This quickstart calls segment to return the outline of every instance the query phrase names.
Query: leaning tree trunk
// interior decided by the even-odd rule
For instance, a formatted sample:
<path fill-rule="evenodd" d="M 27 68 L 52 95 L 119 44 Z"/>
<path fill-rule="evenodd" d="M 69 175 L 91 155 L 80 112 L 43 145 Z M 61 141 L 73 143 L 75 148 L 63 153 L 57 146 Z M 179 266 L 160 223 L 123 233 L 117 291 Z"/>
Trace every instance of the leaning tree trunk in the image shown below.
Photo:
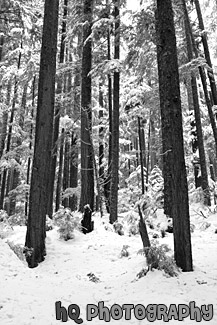
<path fill-rule="evenodd" d="M 114 71 L 113 90 L 113 103 L 112 126 L 112 145 L 111 176 L 110 199 L 110 223 L 114 223 L 118 217 L 118 183 L 119 161 L 119 107 L 120 79 L 120 75 L 119 71 Z M 114 7 L 115 29 L 114 38 L 115 36 L 114 45 L 114 59 L 119 60 L 120 56 L 120 10 L 119 12 L 120 4 L 120 0 L 114 0 Z"/>
<path fill-rule="evenodd" d="M 29 267 L 33 268 L 43 261 L 46 254 L 45 242 L 46 232 L 46 219 L 48 195 L 49 170 L 50 166 L 51 158 L 54 112 L 55 90 L 56 59 L 57 45 L 58 21 L 59 1 L 57 0 L 45 0 L 44 19 L 42 39 L 41 55 L 39 77 L 38 97 L 36 123 L 35 142 L 31 181 L 29 205 L 29 212 L 25 245 L 26 259 Z"/>
<path fill-rule="evenodd" d="M 91 70 L 92 62 L 92 44 L 90 36 L 91 34 L 93 0 L 84 0 L 83 5 L 84 22 L 83 27 L 83 44 L 82 63 L 81 98 L 81 188 L 80 205 L 79 210 L 83 212 L 85 205 L 89 204 L 90 207 L 93 212 L 94 206 L 94 176 L 93 157 L 93 153 L 91 145 L 92 118 L 91 99 L 91 77 L 89 74 Z"/>
<path fill-rule="evenodd" d="M 163 167 L 167 169 L 164 173 L 164 179 L 166 182 L 169 177 L 169 183 L 171 187 L 171 201 L 173 222 L 174 240 L 174 252 L 176 263 L 184 271 L 193 271 L 192 259 L 190 225 L 187 178 L 184 155 L 184 153 L 181 101 L 179 81 L 178 65 L 176 44 L 176 40 L 172 6 L 171 0 L 157 0 L 156 21 L 157 45 L 157 56 L 158 66 L 159 86 L 162 132 L 163 158 Z"/>
<path fill-rule="evenodd" d="M 202 127 L 201 118 L 200 108 L 198 94 L 196 77 L 195 77 L 192 72 L 191 79 L 191 84 L 193 100 L 194 107 L 194 111 L 196 127 L 197 136 L 200 162 L 201 174 L 201 181 L 202 181 L 201 185 L 204 192 L 204 204 L 207 205 L 211 205 L 210 196 L 209 186 L 208 181 L 208 175 L 207 171 L 206 158 L 204 144 Z M 184 19 L 185 27 L 186 38 L 188 58 L 189 62 L 193 59 L 193 51 L 190 34 L 190 25 L 188 17 L 188 14 L 185 1 L 183 0 Z"/>
<path fill-rule="evenodd" d="M 204 94 L 205 99 L 207 107 L 210 120 L 210 122 L 213 132 L 213 134 L 215 142 L 215 147 L 216 155 L 217 157 L 217 130 L 215 117 L 212 108 L 212 103 L 210 99 L 207 83 L 205 71 L 203 67 L 199 67 L 199 71 L 203 88 Z M 184 6 L 186 17 L 186 21 L 189 32 L 189 36 L 191 39 L 193 51 L 196 58 L 200 57 L 199 56 L 198 50 L 196 44 L 192 30 L 187 10 L 185 3 Z M 215 83 L 214 81 L 213 90 L 215 93 Z"/>
<path fill-rule="evenodd" d="M 201 11 L 200 4 L 198 0 L 194 0 L 195 5 L 197 13 L 199 25 L 199 27 L 202 32 L 201 34 L 202 42 L 204 50 L 205 58 L 209 66 L 208 77 L 209 79 L 212 96 L 213 101 L 214 105 L 217 105 L 217 91 L 212 64 L 210 55 L 209 50 L 208 42 L 207 41 L 207 37 L 204 26 L 203 19 Z"/>

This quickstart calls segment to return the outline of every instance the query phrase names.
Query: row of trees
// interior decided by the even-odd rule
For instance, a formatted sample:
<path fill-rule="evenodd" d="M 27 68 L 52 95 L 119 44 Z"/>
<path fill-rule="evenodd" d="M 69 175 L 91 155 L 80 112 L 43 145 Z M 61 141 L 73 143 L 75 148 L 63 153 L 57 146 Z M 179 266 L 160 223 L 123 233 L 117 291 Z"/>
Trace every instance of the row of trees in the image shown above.
<path fill-rule="evenodd" d="M 82 211 L 87 203 L 92 210 L 99 209 L 102 215 L 105 206 L 110 215 L 110 222 L 114 223 L 118 217 L 118 189 L 127 186 L 125 180 L 140 167 L 141 195 L 149 190 L 149 174 L 156 164 L 162 169 L 164 180 L 164 212 L 174 220 L 175 256 L 178 265 L 187 271 L 192 269 L 188 203 L 188 186 L 202 187 L 204 194 L 204 203 L 210 205 L 209 173 L 214 181 L 217 170 L 216 158 L 217 138 L 215 109 L 217 94 L 210 54 L 199 1 L 156 1 L 147 1 L 138 12 L 130 12 L 125 1 L 118 0 L 108 1 L 77 0 L 47 1 L 25 1 L 4 0 L 0 10 L 0 74 L 1 136 L 0 147 L 1 169 L 1 185 L 0 208 L 5 208 L 10 216 L 19 213 L 29 215 L 26 240 L 27 258 L 30 267 L 36 267 L 45 257 L 45 230 L 46 214 L 50 217 L 62 206 Z M 196 24 L 191 22 L 196 12 L 198 18 Z M 185 170 L 184 151 L 188 170 L 188 175 Z M 175 13 L 175 29 L 173 19 Z"/>

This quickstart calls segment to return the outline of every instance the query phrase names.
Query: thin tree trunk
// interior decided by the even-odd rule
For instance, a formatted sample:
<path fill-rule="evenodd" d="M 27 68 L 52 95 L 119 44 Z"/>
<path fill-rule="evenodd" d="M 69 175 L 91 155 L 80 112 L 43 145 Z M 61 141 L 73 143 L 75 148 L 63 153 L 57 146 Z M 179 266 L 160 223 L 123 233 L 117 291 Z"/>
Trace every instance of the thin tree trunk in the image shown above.
<path fill-rule="evenodd" d="M 150 155 L 150 150 L 151 134 L 151 122 L 149 118 L 148 138 L 148 142 L 147 155 L 146 170 L 146 191 L 148 191 L 149 173 L 149 169 Z M 165 215 L 166 214 L 165 212 L 165 208 L 164 211 Z"/>
<path fill-rule="evenodd" d="M 113 224 L 118 218 L 118 184 L 119 176 L 118 178 L 119 168 L 119 109 L 120 77 L 120 73 L 116 71 L 114 72 L 113 89 L 113 104 L 112 127 L 112 157 L 111 176 L 110 199 L 110 216 L 109 221 Z M 120 4 L 120 0 L 114 0 L 114 11 L 115 27 L 114 38 L 115 36 L 114 45 L 114 59 L 119 60 L 120 56 L 120 10 L 119 12 Z"/>
<path fill-rule="evenodd" d="M 77 188 L 78 184 L 78 152 L 77 139 L 77 135 L 73 132 L 72 131 L 71 141 L 71 145 L 70 164 L 70 188 Z M 78 198 L 76 194 L 72 194 L 74 195 L 69 198 L 69 206 L 72 212 L 77 210 L 78 201 Z"/>
<path fill-rule="evenodd" d="M 82 33 L 80 30 L 78 33 L 77 53 L 78 60 L 76 64 L 74 81 L 73 92 L 73 113 L 74 119 L 76 122 L 80 115 L 81 107 L 80 103 L 81 97 L 81 92 L 80 94 L 81 86 L 81 77 L 80 70 L 81 66 L 82 48 Z M 78 186 L 78 135 L 76 130 L 72 131 L 71 142 L 71 146 L 70 169 L 70 187 L 73 188 L 77 188 Z M 69 206 L 72 211 L 73 211 L 77 210 L 78 206 L 78 198 L 77 194 L 73 194 L 73 196 L 69 198 Z M 81 16 L 81 13 L 79 7 L 78 10 L 77 14 Z"/>
<path fill-rule="evenodd" d="M 145 192 L 144 180 L 144 176 L 143 159 L 142 142 L 141 125 L 141 123 L 140 118 L 138 115 L 138 129 L 139 141 L 140 157 L 141 174 L 141 180 L 142 192 L 142 196 Z"/>
<path fill-rule="evenodd" d="M 7 90 L 6 100 L 5 104 L 6 108 L 3 112 L 2 124 L 1 131 L 0 151 L 0 158 L 2 157 L 5 147 L 5 142 L 7 134 L 7 130 L 8 116 L 8 109 L 10 105 L 11 93 L 12 88 L 11 81 L 8 81 Z"/>
<path fill-rule="evenodd" d="M 60 141 L 59 159 L 59 167 L 57 180 L 56 191 L 56 206 L 55 211 L 57 212 L 59 210 L 60 206 L 61 197 L 62 179 L 63 165 L 63 161 L 64 143 L 64 135 L 65 131 L 66 130 L 62 129 Z"/>
<path fill-rule="evenodd" d="M 18 150 L 18 154 L 17 152 L 15 158 L 17 164 L 13 169 L 11 173 L 12 177 L 12 180 L 10 181 L 11 185 L 9 189 L 9 193 L 12 190 L 16 189 L 19 184 L 20 176 L 20 169 L 17 167 L 21 165 L 21 157 Z M 19 125 L 21 132 L 23 131 L 24 127 L 24 119 L 26 107 L 27 97 L 27 92 L 28 84 L 27 82 L 24 86 L 22 99 L 21 104 L 20 112 Z M 12 198 L 11 199 L 9 194 L 9 206 L 8 211 L 9 209 L 9 215 L 13 215 L 15 213 L 16 205 L 16 197 L 12 196 Z M 23 137 L 22 132 L 17 138 L 17 148 L 22 145 L 23 139 L 22 140 Z"/>
<path fill-rule="evenodd" d="M 9 123 L 8 134 L 6 149 L 6 153 L 8 153 L 10 151 L 12 135 L 13 124 L 15 111 L 15 108 L 17 97 L 18 83 L 16 75 L 15 77 L 15 81 L 13 98 L 11 112 Z M 3 174 L 1 188 L 0 205 L 0 209 L 3 209 L 5 193 L 5 189 L 7 176 L 7 169 L 4 169 Z M 21 52 L 20 51 L 18 62 L 18 69 L 20 68 L 21 54 Z"/>
<path fill-rule="evenodd" d="M 70 165 L 69 152 L 70 147 L 69 136 L 67 133 L 65 136 L 65 144 L 64 157 L 63 174 L 63 184 L 62 188 L 64 192 L 68 187 L 69 189 L 69 169 Z M 69 198 L 67 197 L 62 200 L 62 205 L 65 207 L 63 208 L 69 207 Z"/>
<path fill-rule="evenodd" d="M 163 165 L 167 172 L 164 171 L 164 179 L 166 182 L 169 177 L 169 183 L 171 187 L 171 201 L 173 222 L 174 242 L 174 252 L 176 263 L 184 271 L 193 271 L 191 244 L 189 208 L 188 199 L 188 190 L 186 170 L 184 156 L 183 132 L 182 121 L 181 98 L 179 84 L 178 62 L 177 55 L 175 30 L 173 16 L 172 4 L 171 0 L 157 0 L 156 21 L 157 45 L 157 59 L 158 65 L 159 87 L 161 114 L 162 135 L 163 155 Z"/>
<path fill-rule="evenodd" d="M 35 94 L 36 80 L 36 76 L 33 77 L 32 86 L 32 100 L 31 117 L 30 133 L 29 138 L 30 136 L 29 147 L 29 152 L 31 153 L 33 145 L 33 123 L 35 104 Z M 26 184 L 29 185 L 30 183 L 30 175 L 31 161 L 31 157 L 28 158 L 27 169 Z M 25 216 L 29 215 L 28 214 L 28 207 L 29 193 L 26 194 L 25 211 Z"/>
<path fill-rule="evenodd" d="M 43 29 L 39 78 L 38 98 L 36 122 L 35 141 L 34 153 L 32 171 L 30 191 L 29 210 L 25 247 L 26 258 L 28 265 L 32 268 L 38 266 L 38 263 L 42 262 L 46 254 L 45 240 L 46 234 L 46 219 L 48 195 L 49 169 L 50 168 L 52 145 L 53 127 L 55 91 L 56 58 L 57 46 L 58 20 L 59 0 L 45 0 Z"/>

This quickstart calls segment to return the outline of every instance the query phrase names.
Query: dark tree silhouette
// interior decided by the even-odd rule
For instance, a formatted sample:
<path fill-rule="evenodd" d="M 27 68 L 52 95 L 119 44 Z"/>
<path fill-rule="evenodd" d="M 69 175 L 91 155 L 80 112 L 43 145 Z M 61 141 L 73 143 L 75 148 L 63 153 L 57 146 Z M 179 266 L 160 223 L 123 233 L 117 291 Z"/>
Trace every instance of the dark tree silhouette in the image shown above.
<path fill-rule="evenodd" d="M 37 112 L 36 121 L 35 142 L 31 181 L 29 205 L 29 211 L 25 248 L 26 260 L 30 268 L 36 267 L 39 263 L 43 261 L 46 254 L 45 244 L 46 230 L 45 231 L 48 194 L 49 171 L 51 158 L 53 127 L 54 110 L 55 90 L 56 57 L 57 47 L 58 18 L 59 4 L 59 0 L 45 0 L 44 18 L 43 29 L 41 54 L 39 78 Z"/>
<path fill-rule="evenodd" d="M 184 271 L 192 271 L 192 262 L 191 241 L 188 196 L 188 190 L 184 154 L 181 104 L 177 56 L 176 41 L 172 5 L 171 0 L 157 0 L 156 21 L 157 43 L 157 54 L 159 82 L 160 104 L 161 112 L 162 134 L 163 156 L 164 181 L 169 182 L 171 189 L 171 196 L 174 237 L 174 252 L 176 263 Z"/>

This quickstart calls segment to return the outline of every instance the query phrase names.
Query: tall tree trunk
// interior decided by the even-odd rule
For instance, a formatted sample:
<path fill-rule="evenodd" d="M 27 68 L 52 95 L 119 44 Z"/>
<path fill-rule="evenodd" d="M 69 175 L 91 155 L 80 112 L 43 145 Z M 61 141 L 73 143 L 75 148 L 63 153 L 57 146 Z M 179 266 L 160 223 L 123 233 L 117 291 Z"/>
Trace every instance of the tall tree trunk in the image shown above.
<path fill-rule="evenodd" d="M 118 189 L 119 157 L 119 103 L 120 81 L 120 74 L 117 70 L 115 73 L 114 71 L 113 90 L 113 104 L 112 127 L 112 154 L 111 177 L 110 200 L 110 220 L 109 218 L 110 223 L 114 223 L 118 217 Z M 115 26 L 114 39 L 115 37 L 114 44 L 114 59 L 119 60 L 120 56 L 120 0 L 114 0 L 114 12 Z"/>
<path fill-rule="evenodd" d="M 202 127 L 200 109 L 198 94 L 196 77 L 195 77 L 192 72 L 191 79 L 191 84 L 193 100 L 194 107 L 194 111 L 196 127 L 197 136 L 200 161 L 201 173 L 201 181 L 202 181 L 201 185 L 204 192 L 204 204 L 207 205 L 211 205 L 210 196 L 209 186 L 208 181 L 208 175 L 207 171 L 206 158 L 204 146 L 203 134 Z M 190 25 L 188 17 L 188 14 L 185 1 L 183 0 L 184 18 L 186 38 L 188 58 L 189 62 L 193 59 L 193 50 L 190 36 Z"/>
<path fill-rule="evenodd" d="M 89 38 L 90 34 L 91 34 L 93 2 L 92 0 L 84 0 L 83 5 L 84 24 L 83 25 L 83 41 L 82 64 L 82 69 L 81 92 L 81 193 L 79 210 L 83 212 L 85 205 L 89 204 L 91 210 L 93 211 L 94 207 L 94 178 L 93 157 L 93 153 L 91 145 L 92 118 L 91 97 L 91 77 L 88 73 L 91 71 L 92 61 L 92 45 L 91 38 Z"/>
<path fill-rule="evenodd" d="M 82 53 L 82 30 L 78 30 L 78 35 L 77 48 L 76 52 L 78 60 L 77 60 L 74 74 L 73 97 L 73 115 L 76 122 L 80 118 L 81 104 L 81 73 L 80 73 Z M 78 188 L 78 160 L 79 156 L 78 143 L 78 134 L 77 130 L 72 130 L 71 141 L 71 146 L 70 169 L 70 188 Z M 69 199 L 69 206 L 72 211 L 76 211 L 78 208 L 78 196 L 75 192 Z M 82 15 L 81 7 L 79 5 L 77 8 L 77 15 L 81 17 Z"/>
<path fill-rule="evenodd" d="M 210 68 L 210 69 L 208 72 L 208 77 L 209 79 L 212 96 L 214 106 L 215 105 L 217 105 L 217 91 L 212 64 L 210 55 L 209 50 L 208 42 L 207 41 L 207 37 L 204 26 L 203 19 L 201 11 L 200 4 L 198 0 L 194 0 L 195 5 L 197 13 L 199 25 L 199 27 L 202 32 L 201 36 L 204 50 L 205 58 Z"/>
<path fill-rule="evenodd" d="M 156 21 L 157 45 L 157 57 L 158 65 L 159 87 L 161 113 L 163 156 L 163 167 L 167 167 L 164 176 L 165 182 L 169 177 L 169 183 L 172 189 L 171 194 L 174 240 L 174 252 L 176 263 L 184 271 L 192 271 L 193 267 L 192 262 L 191 239 L 190 230 L 190 223 L 188 197 L 188 191 L 186 171 L 184 156 L 183 131 L 182 124 L 182 117 L 178 67 L 175 30 L 174 25 L 172 5 L 171 0 L 157 0 Z"/>
<path fill-rule="evenodd" d="M 43 29 L 39 79 L 38 97 L 36 123 L 35 142 L 31 181 L 29 205 L 29 213 L 27 227 L 26 240 L 25 244 L 26 248 L 26 259 L 29 267 L 33 268 L 43 261 L 46 254 L 45 242 L 46 232 L 46 220 L 48 193 L 49 171 L 51 159 L 52 144 L 54 111 L 55 91 L 56 58 L 57 46 L 58 21 L 59 1 L 57 0 L 45 0 Z"/>
<path fill-rule="evenodd" d="M 58 100 L 56 104 L 55 112 L 54 125 L 53 133 L 52 154 L 49 181 L 48 198 L 47 213 L 50 218 L 52 218 L 53 212 L 53 204 L 54 184 L 55 180 L 56 170 L 57 157 L 58 147 L 57 143 L 59 134 L 60 112 L 60 106 L 61 108 L 60 100 Z M 62 25 L 60 49 L 59 62 L 60 65 L 64 63 L 65 49 L 66 26 L 66 22 L 68 7 L 68 0 L 64 0 L 63 17 Z M 57 89 L 56 91 L 57 95 L 60 95 L 62 91 L 62 76 L 59 76 L 57 82 Z"/>
<path fill-rule="evenodd" d="M 109 214 L 110 212 L 110 197 L 111 177 L 111 167 L 112 161 L 111 163 L 112 157 L 112 116 L 113 112 L 112 97 L 112 77 L 110 73 L 108 76 L 108 103 L 109 123 L 109 141 L 108 156 L 108 160 L 107 175 L 104 184 L 104 190 L 106 209 Z M 107 32 L 107 59 L 111 61 L 111 30 L 110 25 Z M 109 5 L 110 5 L 107 0 L 108 13 L 109 11 Z"/>

